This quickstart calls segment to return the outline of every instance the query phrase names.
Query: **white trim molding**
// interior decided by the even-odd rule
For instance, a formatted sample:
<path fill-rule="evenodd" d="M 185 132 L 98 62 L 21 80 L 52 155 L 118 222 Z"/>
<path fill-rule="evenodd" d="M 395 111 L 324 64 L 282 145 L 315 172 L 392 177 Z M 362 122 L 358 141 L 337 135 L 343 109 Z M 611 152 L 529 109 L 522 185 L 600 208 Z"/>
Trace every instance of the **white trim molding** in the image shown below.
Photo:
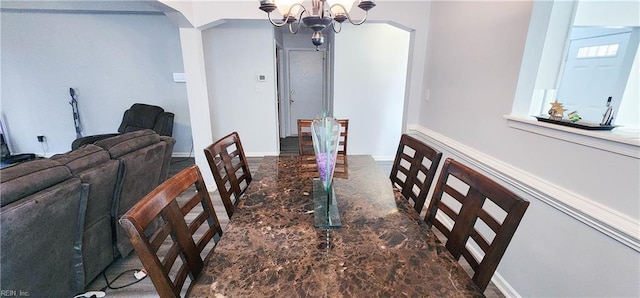
<path fill-rule="evenodd" d="M 518 298 L 522 297 L 506 280 L 497 270 L 491 280 L 492 283 L 497 287 L 499 291 L 505 295 L 505 297 L 509 297 Z"/>
<path fill-rule="evenodd" d="M 245 156 L 249 158 L 250 157 L 256 157 L 273 156 L 279 156 L 281 152 L 277 151 L 275 152 L 245 152 Z"/>
<path fill-rule="evenodd" d="M 183 158 L 195 158 L 193 152 L 173 152 L 172 155 L 172 157 Z"/>
<path fill-rule="evenodd" d="M 628 216 L 592 200 L 577 194 L 503 162 L 438 133 L 418 125 L 409 125 L 407 133 L 416 135 L 448 151 L 458 158 L 518 190 L 558 210 L 634 250 L 640 252 L 640 222 Z"/>
<path fill-rule="evenodd" d="M 373 159 L 378 162 L 389 162 L 389 160 L 392 164 L 396 156 L 390 156 L 377 155 L 373 156 Z"/>

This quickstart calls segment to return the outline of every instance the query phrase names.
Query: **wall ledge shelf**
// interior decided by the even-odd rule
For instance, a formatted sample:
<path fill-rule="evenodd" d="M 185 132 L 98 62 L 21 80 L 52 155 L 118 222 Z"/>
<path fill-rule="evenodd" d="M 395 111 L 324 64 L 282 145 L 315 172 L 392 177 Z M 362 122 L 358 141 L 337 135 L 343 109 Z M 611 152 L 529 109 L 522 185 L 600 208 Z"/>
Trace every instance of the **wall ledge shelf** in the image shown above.
<path fill-rule="evenodd" d="M 504 118 L 507 119 L 509 127 L 541 135 L 585 146 L 640 159 L 640 131 L 632 131 L 621 128 L 616 128 L 610 131 L 599 131 L 587 130 L 550 123 L 538 121 L 534 116 L 530 117 L 510 115 L 505 115 Z"/>

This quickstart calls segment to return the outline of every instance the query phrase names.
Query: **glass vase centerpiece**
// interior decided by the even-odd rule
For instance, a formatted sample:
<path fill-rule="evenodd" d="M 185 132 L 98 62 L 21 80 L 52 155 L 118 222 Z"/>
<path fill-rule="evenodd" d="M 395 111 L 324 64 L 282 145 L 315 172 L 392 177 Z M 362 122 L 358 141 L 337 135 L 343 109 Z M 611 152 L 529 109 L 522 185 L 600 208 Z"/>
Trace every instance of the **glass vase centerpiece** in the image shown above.
<path fill-rule="evenodd" d="M 314 214 L 316 228 L 334 229 L 342 227 L 332 182 L 335 168 L 341 127 L 339 122 L 324 112 L 314 118 L 311 125 L 312 139 L 319 176 L 313 180 Z"/>

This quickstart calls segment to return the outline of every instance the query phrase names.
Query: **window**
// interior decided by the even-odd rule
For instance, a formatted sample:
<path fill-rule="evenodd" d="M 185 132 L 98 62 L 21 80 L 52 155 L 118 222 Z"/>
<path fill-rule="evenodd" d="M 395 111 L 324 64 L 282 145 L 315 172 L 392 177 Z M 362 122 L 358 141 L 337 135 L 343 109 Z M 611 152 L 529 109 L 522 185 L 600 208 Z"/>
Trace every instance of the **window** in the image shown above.
<path fill-rule="evenodd" d="M 520 123 L 528 122 L 529 127 L 537 125 L 549 132 L 534 131 L 567 140 L 567 134 L 576 134 L 579 141 L 574 142 L 593 145 L 594 140 L 590 136 L 633 146 L 630 154 L 636 156 L 640 140 L 640 56 L 638 49 L 640 42 L 640 1 L 548 1 L 536 0 L 534 4 L 516 94 L 511 115 L 505 117 L 511 120 L 519 119 Z M 538 124 L 532 116 L 547 115 L 551 103 L 557 100 L 566 108 L 565 120 L 569 112 L 577 111 L 584 121 L 600 123 L 607 106 L 607 100 L 611 95 L 614 114 L 613 124 L 619 126 L 609 133 L 599 133 L 583 132 L 578 129 L 567 129 L 553 126 Z M 606 67 L 602 67 L 591 80 L 580 71 L 590 63 L 595 63 L 600 61 L 616 64 L 620 71 L 605 72 Z M 511 121 L 510 126 L 522 126 Z M 577 65 L 568 65 L 570 59 Z M 611 73 L 615 73 L 618 77 L 612 78 Z"/>
<path fill-rule="evenodd" d="M 612 57 L 616 57 L 620 44 L 608 44 L 610 45 L 588 46 L 579 48 L 577 54 L 575 58 L 579 59 L 590 58 L 599 58 Z"/>
<path fill-rule="evenodd" d="M 611 96 L 614 110 L 614 124 L 629 127 L 639 127 L 640 122 L 638 110 L 638 79 L 633 77 L 632 72 L 633 66 L 637 69 L 638 59 L 637 49 L 640 42 L 640 21 L 638 17 L 638 8 L 629 6 L 639 4 L 631 2 L 614 2 L 574 1 L 576 2 L 552 3 L 549 25 L 540 64 L 545 66 L 538 75 L 547 77 L 536 84 L 533 96 L 542 98 L 532 98 L 529 110 L 534 116 L 545 114 L 549 108 L 551 102 L 557 101 L 563 103 L 568 112 L 577 111 L 584 121 L 599 123 L 607 106 L 607 99 Z M 623 21 L 625 14 L 630 16 L 628 21 Z M 550 30 L 556 30 L 561 33 L 551 34 Z M 546 49 L 546 43 L 552 47 Z M 610 11 L 610 16 L 604 13 Z"/>
<path fill-rule="evenodd" d="M 630 80 L 630 76 L 638 48 L 639 27 L 631 27 L 611 28 L 599 26 L 574 26 L 570 29 L 558 74 L 552 74 L 559 79 L 555 83 L 552 94 L 543 100 L 541 107 L 533 106 L 545 114 L 552 102 L 557 101 L 564 104 L 568 112 L 576 111 L 581 117 L 583 122 L 600 123 L 607 108 L 609 98 L 612 98 L 611 104 L 614 112 L 614 124 L 628 126 L 637 126 L 638 114 L 634 115 L 621 110 L 628 102 L 638 102 L 638 97 L 625 90 L 637 90 L 638 82 Z"/>

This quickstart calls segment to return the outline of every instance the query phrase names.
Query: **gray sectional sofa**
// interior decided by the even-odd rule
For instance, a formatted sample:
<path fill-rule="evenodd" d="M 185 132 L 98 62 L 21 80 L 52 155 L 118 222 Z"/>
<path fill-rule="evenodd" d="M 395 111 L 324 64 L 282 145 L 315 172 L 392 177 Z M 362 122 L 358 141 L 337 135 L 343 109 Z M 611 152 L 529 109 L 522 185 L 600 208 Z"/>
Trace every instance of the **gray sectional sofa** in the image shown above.
<path fill-rule="evenodd" d="M 0 271 L 0 284 L 3 290 L 27 293 L 32 297 L 71 297 L 84 291 L 85 286 L 96 277 L 119 256 L 125 256 L 132 251 L 132 246 L 116 221 L 139 200 L 167 178 L 175 139 L 161 136 L 150 130 L 141 130 L 120 135 L 90 144 L 64 154 L 55 155 L 48 159 L 40 159 L 19 164 L 0 171 Z"/>

